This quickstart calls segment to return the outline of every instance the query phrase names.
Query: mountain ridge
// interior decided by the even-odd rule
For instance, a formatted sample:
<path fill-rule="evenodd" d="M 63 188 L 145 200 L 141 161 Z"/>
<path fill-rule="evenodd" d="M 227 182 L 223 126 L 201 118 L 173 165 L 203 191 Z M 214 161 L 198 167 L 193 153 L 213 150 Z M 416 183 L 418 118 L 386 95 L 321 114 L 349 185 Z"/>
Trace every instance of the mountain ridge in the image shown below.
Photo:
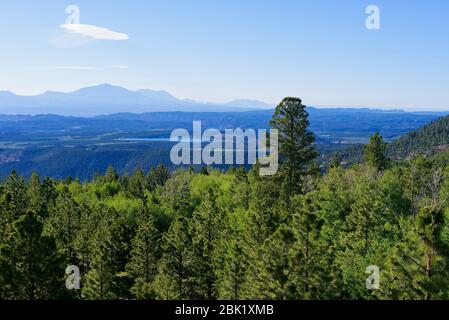
<path fill-rule="evenodd" d="M 17 95 L 9 91 L 0 91 L 0 114 L 54 114 L 70 116 L 93 116 L 103 114 L 110 114 L 122 112 L 143 113 L 148 112 L 197 111 L 204 112 L 208 111 L 215 112 L 245 111 L 257 108 L 266 108 L 270 105 L 260 101 L 243 99 L 222 103 L 199 102 L 192 100 L 177 98 L 165 90 L 153 90 L 149 89 L 129 90 L 123 87 L 105 83 L 99 85 L 86 87 L 70 92 L 47 91 L 39 95 L 29 96 Z"/>

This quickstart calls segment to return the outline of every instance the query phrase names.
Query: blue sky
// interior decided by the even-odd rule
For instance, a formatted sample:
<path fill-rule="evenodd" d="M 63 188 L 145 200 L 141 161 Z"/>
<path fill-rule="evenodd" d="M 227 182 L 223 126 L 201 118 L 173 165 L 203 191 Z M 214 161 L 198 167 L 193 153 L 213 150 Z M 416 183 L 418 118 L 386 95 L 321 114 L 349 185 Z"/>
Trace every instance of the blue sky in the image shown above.
<path fill-rule="evenodd" d="M 301 97 L 306 104 L 322 106 L 358 106 L 423 110 L 449 109 L 449 0 L 414 1 L 398 0 L 338 0 L 307 1 L 291 0 L 139 0 L 128 1 L 84 0 L 63 1 L 47 0 L 4 0 L 0 5 L 0 90 L 10 90 L 18 94 L 37 94 L 47 90 L 58 91 L 71 91 L 85 86 L 107 83 L 124 86 L 130 89 L 164 89 L 178 97 L 203 101 L 220 102 L 241 98 L 256 99 L 274 103 L 289 95 Z M 109 29 L 106 38 L 126 35 L 128 39 L 108 40 L 72 33 L 62 27 L 66 22 L 66 7 L 72 4 L 80 8 L 80 24 Z M 366 7 L 373 4 L 380 8 L 380 30 L 369 30 L 365 27 Z"/>

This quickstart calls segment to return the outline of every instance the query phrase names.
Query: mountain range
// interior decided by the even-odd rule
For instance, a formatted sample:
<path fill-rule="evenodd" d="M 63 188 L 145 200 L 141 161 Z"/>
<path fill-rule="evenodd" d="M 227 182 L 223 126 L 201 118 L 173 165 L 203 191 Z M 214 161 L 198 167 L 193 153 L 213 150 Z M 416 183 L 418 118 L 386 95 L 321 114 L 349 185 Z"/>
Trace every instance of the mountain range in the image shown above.
<path fill-rule="evenodd" d="M 181 111 L 198 112 L 220 112 L 243 111 L 254 109 L 264 109 L 274 107 L 261 101 L 240 99 L 225 103 L 211 103 L 177 98 L 165 91 L 143 90 L 132 91 L 122 87 L 108 84 L 82 88 L 76 91 L 67 93 L 48 91 L 40 95 L 32 96 L 20 96 L 8 91 L 0 91 L 0 114 L 54 114 L 70 116 L 91 116 L 124 112 L 136 113 Z"/>

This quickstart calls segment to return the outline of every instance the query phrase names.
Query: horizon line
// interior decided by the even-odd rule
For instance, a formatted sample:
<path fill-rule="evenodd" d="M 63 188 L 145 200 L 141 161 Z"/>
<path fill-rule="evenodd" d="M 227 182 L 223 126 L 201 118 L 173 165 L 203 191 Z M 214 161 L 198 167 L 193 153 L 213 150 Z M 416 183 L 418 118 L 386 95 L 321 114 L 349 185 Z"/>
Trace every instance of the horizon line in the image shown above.
<path fill-rule="evenodd" d="M 164 92 L 181 101 L 190 100 L 193 102 L 201 104 L 222 105 L 227 104 L 241 100 L 253 100 L 261 102 L 268 105 L 264 108 L 261 106 L 256 110 L 265 110 L 276 107 L 278 103 L 268 102 L 255 98 L 235 98 L 229 101 L 219 102 L 200 101 L 189 98 L 180 98 L 172 94 L 171 92 L 164 89 L 152 89 L 148 88 L 130 89 L 125 86 L 106 82 L 95 84 L 96 85 L 88 85 L 66 91 L 48 90 L 43 91 L 37 94 L 18 94 L 12 90 L 4 89 L 0 90 L 0 92 L 7 92 L 19 97 L 38 97 L 48 93 L 54 93 L 71 94 L 83 89 L 105 86 L 115 87 L 124 89 L 128 91 L 137 93 L 142 90 L 150 90 L 156 92 Z M 417 113 L 422 112 L 449 112 L 449 107 L 428 107 L 424 110 L 419 108 L 409 107 L 397 107 L 375 106 L 335 105 L 325 105 L 305 103 L 305 106 L 320 109 L 355 109 L 360 110 L 365 109 L 369 110 L 390 111 L 415 112 Z M 294 95 L 285 95 L 285 97 L 290 96 L 296 96 Z M 245 110 L 245 107 L 241 108 Z"/>

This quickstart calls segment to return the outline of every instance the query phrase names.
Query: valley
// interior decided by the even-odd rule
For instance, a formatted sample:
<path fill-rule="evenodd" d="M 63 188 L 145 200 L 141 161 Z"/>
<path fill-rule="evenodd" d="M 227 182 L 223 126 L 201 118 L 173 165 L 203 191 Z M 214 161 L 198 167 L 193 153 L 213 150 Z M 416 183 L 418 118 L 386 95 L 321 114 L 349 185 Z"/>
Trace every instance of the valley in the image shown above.
<path fill-rule="evenodd" d="M 268 122 L 274 110 L 255 110 L 242 112 L 161 112 L 137 114 L 123 113 L 90 117 L 77 117 L 54 115 L 0 115 L 0 177 L 4 177 L 14 170 L 25 176 L 30 176 L 34 170 L 41 175 L 56 178 L 76 177 L 83 180 L 92 178 L 97 172 L 104 172 L 111 163 L 122 174 L 131 173 L 138 167 L 144 170 L 161 163 L 172 169 L 177 169 L 170 163 L 169 152 L 174 143 L 169 141 L 171 131 L 178 128 L 191 130 L 193 121 L 202 121 L 204 129 L 213 128 L 220 130 L 240 128 L 245 129 L 256 129 L 268 128 Z M 310 129 L 316 136 L 317 148 L 320 154 L 319 163 L 324 164 L 332 153 L 365 144 L 374 132 L 379 131 L 386 141 L 393 141 L 403 135 L 439 118 L 445 113 L 418 113 L 399 111 L 388 111 L 365 109 L 320 109 L 309 106 Z"/>

